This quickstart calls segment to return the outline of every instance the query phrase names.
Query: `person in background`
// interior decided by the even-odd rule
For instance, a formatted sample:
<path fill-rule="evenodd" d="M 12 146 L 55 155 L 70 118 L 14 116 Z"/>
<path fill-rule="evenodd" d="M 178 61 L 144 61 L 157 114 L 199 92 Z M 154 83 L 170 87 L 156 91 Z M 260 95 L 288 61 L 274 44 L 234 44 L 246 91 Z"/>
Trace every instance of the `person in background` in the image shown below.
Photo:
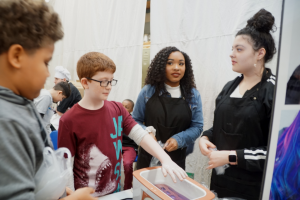
<path fill-rule="evenodd" d="M 133 163 L 136 157 L 138 148 L 137 144 L 124 133 L 122 135 L 123 139 L 122 144 L 122 148 L 123 162 L 125 178 L 124 183 L 124 190 L 126 190 L 132 188 L 133 174 L 132 176 L 133 170 Z M 133 110 L 134 106 L 134 102 L 132 100 L 128 99 L 127 99 L 122 102 L 123 107 L 127 110 L 130 115 Z"/>
<path fill-rule="evenodd" d="M 50 132 L 51 134 L 51 130 L 50 126 L 51 126 L 50 120 L 54 113 L 54 111 L 52 107 L 52 103 L 56 103 L 63 100 L 64 99 L 69 98 L 70 94 L 71 93 L 69 84 L 65 82 L 60 82 L 57 84 L 52 88 L 48 90 L 44 89 L 41 90 L 40 95 L 36 98 L 34 99 L 34 103 L 38 112 L 39 112 L 45 124 L 46 130 L 49 136 Z"/>
<path fill-rule="evenodd" d="M 31 100 L 39 96 L 40 92 L 49 76 L 48 65 L 52 57 L 54 49 L 54 43 L 63 38 L 63 34 L 61 23 L 58 14 L 43 0 L 1 0 L 0 5 L 0 109 L 0 156 L 1 160 L 0 169 L 0 200 L 17 199 L 35 200 L 35 189 L 37 188 L 35 177 L 43 161 L 43 149 L 50 144 L 40 116 Z M 72 193 L 68 190 L 69 196 L 61 198 L 61 200 L 97 200 L 93 198 L 89 195 L 95 191 L 91 188 L 83 188 Z"/>
<path fill-rule="evenodd" d="M 289 80 L 287 84 L 286 95 L 285 104 L 300 104 L 300 64 L 294 71 Z"/>
<path fill-rule="evenodd" d="M 70 82 L 71 78 L 70 72 L 65 68 L 62 66 L 57 66 L 55 69 L 55 79 L 54 81 L 55 85 L 60 82 L 66 82 L 70 85 L 71 93 L 70 97 L 61 101 L 57 107 L 56 111 L 59 116 L 61 116 L 69 109 L 74 105 L 79 102 L 82 98 L 80 93 L 78 89 Z"/>
<path fill-rule="evenodd" d="M 210 189 L 215 191 L 220 198 L 231 197 L 236 197 L 246 199 L 259 199 L 267 150 L 269 132 L 276 78 L 272 73 L 270 69 L 265 68 L 265 64 L 271 60 L 276 52 L 275 43 L 273 38 L 270 32 L 273 28 L 275 19 L 272 14 L 263 8 L 247 21 L 247 25 L 237 33 L 232 46 L 232 52 L 230 56 L 232 63 L 232 70 L 242 74 L 226 84 L 216 99 L 216 108 L 214 112 L 214 119 L 212 128 L 204 132 L 199 141 L 200 149 L 203 155 L 208 156 L 209 160 L 209 165 L 208 169 L 214 169 L 212 173 Z M 223 175 L 217 175 L 215 168 L 226 164 L 230 164 Z M 215 148 L 219 151 L 213 151 L 209 148 Z"/>
<path fill-rule="evenodd" d="M 174 47 L 165 47 L 157 53 L 149 67 L 145 81 L 145 85 L 139 95 L 133 113 L 133 117 L 145 130 L 147 126 L 153 126 L 157 132 L 156 137 L 152 132 L 148 133 L 156 140 L 162 142 L 167 153 L 176 164 L 185 169 L 186 152 L 187 146 L 192 145 L 199 136 L 203 129 L 203 120 L 202 103 L 200 95 L 196 88 L 191 60 L 187 54 Z M 139 148 L 137 165 L 137 169 L 149 167 L 152 157 L 143 148 Z"/>

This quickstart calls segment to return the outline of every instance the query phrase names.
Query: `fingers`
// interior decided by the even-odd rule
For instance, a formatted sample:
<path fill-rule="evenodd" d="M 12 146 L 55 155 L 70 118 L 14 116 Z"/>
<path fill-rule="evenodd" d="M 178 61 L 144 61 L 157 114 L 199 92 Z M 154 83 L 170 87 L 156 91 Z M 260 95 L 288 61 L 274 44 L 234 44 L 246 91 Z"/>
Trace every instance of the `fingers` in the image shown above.
<path fill-rule="evenodd" d="M 186 177 L 187 179 L 188 175 L 181 167 L 181 170 L 184 176 L 185 179 Z"/>
<path fill-rule="evenodd" d="M 163 149 L 167 149 L 165 148 L 168 147 L 169 143 L 169 140 L 166 140 L 168 141 L 164 144 Z"/>
<path fill-rule="evenodd" d="M 213 169 L 215 167 L 213 165 L 209 165 L 206 169 Z"/>
<path fill-rule="evenodd" d="M 67 196 L 68 196 L 73 193 L 75 192 L 68 187 L 66 187 L 66 192 Z"/>
<path fill-rule="evenodd" d="M 183 179 L 183 177 L 179 170 L 173 170 L 173 171 L 176 175 L 181 182 Z"/>
<path fill-rule="evenodd" d="M 199 148 L 201 149 L 201 153 L 206 156 L 209 155 L 210 151 L 211 152 L 207 147 L 205 143 L 202 147 L 203 148 Z"/>
<path fill-rule="evenodd" d="M 172 169 L 168 168 L 168 172 L 172 179 L 175 184 L 176 182 L 176 178 L 174 174 Z"/>
<path fill-rule="evenodd" d="M 216 146 L 212 143 L 208 141 L 206 143 L 208 147 L 212 148 L 216 148 Z"/>
<path fill-rule="evenodd" d="M 95 192 L 95 190 L 94 189 L 90 187 L 86 187 L 86 190 L 91 194 Z"/>
<path fill-rule="evenodd" d="M 169 148 L 170 142 L 168 140 L 165 144 L 163 149 L 167 149 L 166 150 Z"/>
<path fill-rule="evenodd" d="M 184 179 L 188 177 L 187 173 L 181 168 L 179 167 L 180 170 L 179 170 L 183 178 Z"/>
<path fill-rule="evenodd" d="M 167 147 L 166 145 L 166 149 L 168 152 L 173 151 L 174 147 L 174 144 L 173 143 L 169 143 Z"/>
<path fill-rule="evenodd" d="M 215 148 L 216 146 L 212 143 L 209 141 L 205 139 L 202 139 L 199 143 L 200 148 L 201 152 L 204 156 L 208 156 L 208 154 L 212 151 L 207 148 Z"/>
<path fill-rule="evenodd" d="M 167 175 L 167 173 L 164 167 L 160 168 L 162 169 L 162 172 L 165 178 Z"/>
<path fill-rule="evenodd" d="M 166 144 L 168 142 L 167 147 L 166 145 L 166 149 L 165 147 L 166 151 L 170 152 L 178 149 L 178 147 L 177 143 L 175 139 L 170 138 L 169 140 L 171 140 L 169 142 L 167 140 Z"/>

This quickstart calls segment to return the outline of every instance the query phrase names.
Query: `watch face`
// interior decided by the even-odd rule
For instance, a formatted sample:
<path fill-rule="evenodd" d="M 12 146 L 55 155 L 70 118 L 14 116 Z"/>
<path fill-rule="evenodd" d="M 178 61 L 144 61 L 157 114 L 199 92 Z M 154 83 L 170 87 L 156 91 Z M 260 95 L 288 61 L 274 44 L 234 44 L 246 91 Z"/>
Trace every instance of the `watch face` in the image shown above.
<path fill-rule="evenodd" d="M 236 155 L 229 155 L 229 162 L 236 162 Z"/>

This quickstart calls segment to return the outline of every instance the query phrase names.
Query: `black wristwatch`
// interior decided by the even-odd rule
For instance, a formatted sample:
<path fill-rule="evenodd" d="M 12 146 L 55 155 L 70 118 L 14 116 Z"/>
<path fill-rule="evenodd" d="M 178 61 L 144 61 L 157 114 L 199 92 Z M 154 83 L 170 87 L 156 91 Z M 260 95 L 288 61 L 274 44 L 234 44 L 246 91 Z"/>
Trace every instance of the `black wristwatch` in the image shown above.
<path fill-rule="evenodd" d="M 234 151 L 233 150 L 231 154 L 230 152 L 229 159 L 229 164 L 233 165 L 237 165 L 237 157 Z"/>
<path fill-rule="evenodd" d="M 235 163 L 236 161 L 236 155 L 229 155 L 229 161 L 230 163 L 233 162 Z"/>

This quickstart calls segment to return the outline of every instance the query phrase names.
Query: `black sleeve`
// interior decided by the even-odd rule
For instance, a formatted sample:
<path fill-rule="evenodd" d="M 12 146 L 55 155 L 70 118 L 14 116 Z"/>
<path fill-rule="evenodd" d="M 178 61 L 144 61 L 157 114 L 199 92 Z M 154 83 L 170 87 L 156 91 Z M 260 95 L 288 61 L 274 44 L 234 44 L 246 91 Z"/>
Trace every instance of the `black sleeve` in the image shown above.
<path fill-rule="evenodd" d="M 212 126 L 211 128 L 203 132 L 202 136 L 200 137 L 205 136 L 207 136 L 210 142 L 211 140 L 212 142 L 213 128 Z"/>
<path fill-rule="evenodd" d="M 247 149 L 244 149 L 236 150 L 238 159 L 238 167 L 241 168 L 245 169 L 249 171 L 255 171 L 262 172 L 264 169 L 265 162 L 267 153 L 267 145 L 265 146 L 255 147 L 251 147 Z M 267 115 L 266 119 L 263 124 L 265 125 L 262 128 L 265 135 L 265 140 L 268 141 L 269 130 L 271 117 L 272 114 L 273 98 L 275 86 L 273 83 L 269 82 L 266 86 L 263 93 L 264 97 L 263 104 Z"/>
<path fill-rule="evenodd" d="M 72 100 L 72 96 L 71 96 L 67 98 L 60 102 L 60 103 L 57 107 L 57 111 L 63 113 L 65 113 L 69 107 L 69 104 L 70 106 Z"/>
<path fill-rule="evenodd" d="M 241 168 L 245 169 L 249 171 L 254 171 L 261 172 L 264 170 L 264 166 L 267 152 L 267 146 L 264 146 L 260 147 L 252 147 L 248 149 L 246 149 L 236 150 L 237 154 L 238 167 Z"/>
<path fill-rule="evenodd" d="M 56 131 L 55 127 L 51 124 L 50 123 L 50 127 L 51 131 Z"/>

